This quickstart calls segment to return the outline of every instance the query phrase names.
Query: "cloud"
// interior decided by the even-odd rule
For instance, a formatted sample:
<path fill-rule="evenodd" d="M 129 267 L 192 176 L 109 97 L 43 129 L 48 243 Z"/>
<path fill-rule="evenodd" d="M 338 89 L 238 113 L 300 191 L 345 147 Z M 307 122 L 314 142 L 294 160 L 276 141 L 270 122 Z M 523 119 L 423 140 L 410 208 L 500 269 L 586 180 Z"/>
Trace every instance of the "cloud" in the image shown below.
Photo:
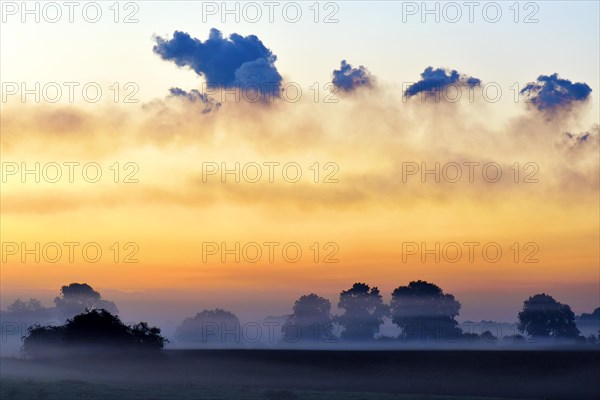
<path fill-rule="evenodd" d="M 56 213 L 97 209 L 171 206 L 210 209 L 228 205 L 252 204 L 270 210 L 290 209 L 317 210 L 333 207 L 340 211 L 372 205 L 401 207 L 457 201 L 467 205 L 473 199 L 500 199 L 528 197 L 531 202 L 569 199 L 573 196 L 597 195 L 598 161 L 595 132 L 570 120 L 543 121 L 538 113 L 525 113 L 496 124 L 484 123 L 498 112 L 477 95 L 467 108 L 445 103 L 439 107 L 421 107 L 415 102 L 403 103 L 396 88 L 381 85 L 375 90 L 368 90 L 328 108 L 307 96 L 295 103 L 279 101 L 272 107 L 257 107 L 247 102 L 231 102 L 216 113 L 201 113 L 204 102 L 212 97 L 198 91 L 172 88 L 170 98 L 137 107 L 123 118 L 114 104 L 109 109 L 79 110 L 74 107 L 56 109 L 47 105 L 20 105 L 2 112 L 2 150 L 7 162 L 79 162 L 77 184 L 69 184 L 64 166 L 62 180 L 57 184 L 28 185 L 26 190 L 18 186 L 20 175 L 10 176 L 9 184 L 17 189 L 2 191 L 3 210 L 12 214 Z M 218 174 L 207 183 L 201 182 L 202 162 L 224 163 L 230 169 L 239 161 L 241 174 L 245 165 L 255 161 L 262 166 L 262 180 L 258 183 L 222 184 Z M 114 185 L 112 171 L 106 169 L 116 161 L 137 163 L 140 168 L 137 185 Z M 459 182 L 435 181 L 433 174 L 427 175 L 427 185 L 422 182 L 423 171 L 434 168 L 438 162 L 442 179 L 445 164 L 459 163 L 462 175 Z M 540 183 L 533 185 L 516 184 L 511 175 L 516 161 L 521 165 L 520 183 L 532 171 L 522 166 L 529 161 L 538 164 Z M 81 165 L 92 160 L 104 167 L 103 180 L 91 186 L 81 178 Z M 293 161 L 300 164 L 303 172 L 300 183 L 292 184 L 282 180 L 282 165 Z M 504 172 L 500 181 L 491 183 L 483 179 L 483 165 L 498 163 Z M 332 170 L 324 166 L 330 162 L 339 165 L 338 184 L 323 183 Z M 57 128 L 73 127 L 69 133 L 48 131 L 49 120 L 80 122 L 59 124 Z M 268 183 L 269 170 L 262 163 L 278 161 L 276 183 Z M 406 163 L 416 163 L 419 170 L 403 181 L 404 168 Z M 563 132 L 578 133 L 587 130 L 593 135 L 571 138 Z M 466 163 L 478 162 L 472 182 Z M 454 167 L 446 171 L 452 176 Z"/>
<path fill-rule="evenodd" d="M 564 133 L 568 142 L 571 146 L 577 146 L 587 142 L 590 137 L 591 136 L 589 132 L 586 132 L 578 134 L 574 134 L 569 132 Z"/>
<path fill-rule="evenodd" d="M 597 149 L 599 144 L 600 138 L 600 133 L 599 126 L 595 125 L 588 131 L 578 133 L 574 133 L 567 131 L 563 132 L 563 146 L 567 148 L 573 150 L 583 148 L 583 146 L 589 147 L 593 149 Z"/>
<path fill-rule="evenodd" d="M 218 109 L 221 105 L 221 103 L 217 102 L 206 94 L 199 91 L 195 89 L 190 90 L 189 92 L 182 89 L 178 87 L 174 87 L 169 89 L 170 97 L 180 98 L 184 98 L 193 103 L 199 102 L 203 104 L 204 106 L 202 113 L 207 113 L 213 110 L 214 107 Z"/>
<path fill-rule="evenodd" d="M 369 71 L 362 65 L 357 68 L 354 68 L 343 59 L 341 62 L 340 70 L 333 70 L 333 79 L 332 83 L 339 89 L 343 91 L 350 92 L 360 87 L 365 86 L 370 87 L 373 83 L 373 78 Z"/>
<path fill-rule="evenodd" d="M 423 73 L 421 73 L 421 80 L 413 84 L 406 89 L 405 94 L 408 98 L 422 92 L 428 93 L 439 92 L 451 85 L 465 85 L 469 87 L 479 86 L 481 82 L 479 79 L 459 74 L 455 69 L 450 71 L 442 68 L 434 69 L 430 66 L 425 69 Z"/>
<path fill-rule="evenodd" d="M 519 93 L 525 96 L 534 107 L 543 112 L 553 113 L 559 109 L 570 109 L 575 102 L 581 102 L 586 100 L 589 96 L 592 90 L 586 83 L 573 83 L 569 80 L 559 78 L 557 72 L 549 76 L 541 75 L 538 77 L 536 82 L 529 82 Z"/>
<path fill-rule="evenodd" d="M 171 40 L 157 36 L 153 51 L 160 56 L 163 60 L 172 61 L 179 67 L 188 67 L 194 70 L 197 74 L 206 78 L 208 88 L 238 88 L 256 90 L 262 94 L 278 96 L 282 78 L 274 64 L 277 58 L 255 35 L 242 36 L 234 33 L 225 39 L 219 30 L 212 28 L 208 39 L 203 42 L 199 39 L 193 38 L 187 33 L 179 31 L 175 31 Z"/>

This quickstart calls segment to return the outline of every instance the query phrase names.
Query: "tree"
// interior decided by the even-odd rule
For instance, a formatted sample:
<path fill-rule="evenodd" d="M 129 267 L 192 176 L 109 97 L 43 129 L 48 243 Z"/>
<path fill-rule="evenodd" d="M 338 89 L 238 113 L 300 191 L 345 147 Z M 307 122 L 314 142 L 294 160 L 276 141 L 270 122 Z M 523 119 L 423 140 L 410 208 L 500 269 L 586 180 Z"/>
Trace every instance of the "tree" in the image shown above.
<path fill-rule="evenodd" d="M 160 335 L 161 331 L 159 327 L 153 327 L 149 326 L 147 322 L 140 322 L 129 327 L 130 332 L 133 337 L 135 343 L 136 343 L 141 347 L 148 349 L 156 349 L 154 350 L 162 349 L 169 340 Z"/>
<path fill-rule="evenodd" d="M 100 293 L 96 291 L 89 285 L 85 283 L 72 283 L 61 288 L 61 294 L 54 299 L 57 310 L 62 317 L 69 318 L 88 310 L 99 309 L 104 309 L 113 314 L 118 314 L 118 310 L 114 302 L 101 299 Z"/>
<path fill-rule="evenodd" d="M 7 312 L 12 313 L 36 313 L 45 310 L 40 301 L 32 298 L 28 301 L 22 301 L 21 299 L 17 299 L 11 304 L 7 308 Z"/>
<path fill-rule="evenodd" d="M 513 335 L 502 336 L 502 341 L 507 344 L 511 343 L 512 344 L 523 344 L 526 342 L 526 338 L 523 336 L 519 334 L 516 333 Z"/>
<path fill-rule="evenodd" d="M 393 291 L 390 306 L 391 310 L 392 322 L 402 328 L 404 337 L 411 338 L 417 336 L 427 339 L 439 339 L 443 338 L 450 339 L 458 338 L 462 331 L 459 327 L 455 317 L 459 315 L 461 304 L 450 294 L 446 294 L 437 285 L 424 281 L 411 281 L 407 286 L 400 286 Z"/>
<path fill-rule="evenodd" d="M 29 327 L 27 331 L 27 335 L 23 337 L 23 343 L 22 350 L 26 355 L 34 357 L 41 357 L 52 356 L 60 353 L 60 349 L 64 347 L 65 326 L 43 326 L 39 324 L 34 325 Z"/>
<path fill-rule="evenodd" d="M 528 298 L 524 303 L 523 309 L 518 315 L 519 322 L 518 329 L 522 332 L 534 337 L 543 338 L 579 338 L 580 332 L 575 324 L 575 316 L 570 307 L 555 300 L 552 296 L 542 293 Z"/>
<path fill-rule="evenodd" d="M 308 295 L 301 296 L 295 303 L 293 307 L 293 313 L 287 318 L 286 323 L 282 328 L 284 340 L 288 342 L 294 342 L 300 340 L 326 341 L 330 340 L 334 337 L 331 313 L 331 305 L 330 301 L 313 293 Z M 292 330 L 291 326 L 295 327 Z"/>
<path fill-rule="evenodd" d="M 597 307 L 591 314 L 589 313 L 582 313 L 579 318 L 579 319 L 587 321 L 593 321 L 597 323 L 600 321 L 600 307 Z"/>
<path fill-rule="evenodd" d="M 600 306 L 591 313 L 583 313 L 576 318 L 575 322 L 577 327 L 581 333 L 587 336 L 597 333 L 600 328 Z"/>
<path fill-rule="evenodd" d="M 175 337 L 179 340 L 183 342 L 220 343 L 225 343 L 232 340 L 238 343 L 241 341 L 241 332 L 239 319 L 236 315 L 228 311 L 218 308 L 213 310 L 204 310 L 193 317 L 185 319 L 175 333 Z"/>
<path fill-rule="evenodd" d="M 150 350 L 154 351 L 162 349 L 168 340 L 160 335 L 160 328 L 151 327 L 144 322 L 129 326 L 125 325 L 118 317 L 103 309 L 93 309 L 77 315 L 62 325 L 56 326 L 48 326 L 34 325 L 28 329 L 28 333 L 23 339 L 23 350 L 27 355 L 35 357 L 52 356 L 59 354 L 65 354 L 69 351 L 93 351 L 104 352 L 113 350 L 126 351 Z"/>
<path fill-rule="evenodd" d="M 26 322 L 33 321 L 39 322 L 44 321 L 48 321 L 51 317 L 49 309 L 44 307 L 40 301 L 33 298 L 27 301 L 22 301 L 21 299 L 17 299 L 7 307 L 6 311 L 2 313 L 3 319 Z"/>
<path fill-rule="evenodd" d="M 25 300 L 17 299 L 7 306 L 6 310 L 0 310 L 0 333 L 2 337 L 1 352 L 3 355 L 16 354 L 22 344 L 23 329 L 34 324 L 45 324 L 50 323 L 53 319 L 51 309 L 45 308 L 38 299 Z"/>
<path fill-rule="evenodd" d="M 383 322 L 383 318 L 389 315 L 389 309 L 383 302 L 382 297 L 377 287 L 370 288 L 369 285 L 362 283 L 355 283 L 351 289 L 341 292 L 338 307 L 345 310 L 343 314 L 336 319 L 345 329 L 340 336 L 347 340 L 372 340 Z"/>
<path fill-rule="evenodd" d="M 498 337 L 494 336 L 492 332 L 488 330 L 487 330 L 483 332 L 482 331 L 481 338 L 483 340 L 490 343 L 494 343 L 498 341 Z"/>

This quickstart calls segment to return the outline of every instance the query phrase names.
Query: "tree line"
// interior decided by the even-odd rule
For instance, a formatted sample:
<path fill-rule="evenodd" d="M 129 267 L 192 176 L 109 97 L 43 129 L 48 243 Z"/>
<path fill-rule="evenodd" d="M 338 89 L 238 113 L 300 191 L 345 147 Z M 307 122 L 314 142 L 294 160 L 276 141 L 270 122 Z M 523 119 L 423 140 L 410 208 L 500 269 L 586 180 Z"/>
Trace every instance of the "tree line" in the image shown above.
<path fill-rule="evenodd" d="M 304 295 L 296 300 L 289 315 L 285 316 L 281 332 L 283 341 L 289 343 L 303 342 L 358 341 L 386 340 L 455 341 L 471 339 L 499 340 L 489 330 L 478 335 L 463 331 L 456 319 L 460 314 L 461 304 L 452 294 L 446 293 L 437 285 L 418 279 L 393 290 L 389 304 L 385 304 L 379 289 L 364 283 L 356 283 L 340 293 L 337 306 L 341 314 L 333 315 L 331 301 L 314 293 Z M 49 348 L 76 348 L 87 345 L 133 349 L 160 350 L 168 341 L 157 327 L 152 327 L 144 322 L 126 326 L 119 318 L 115 303 L 104 299 L 88 284 L 72 283 L 61 288 L 60 295 L 54 299 L 55 309 L 46 309 L 35 298 L 27 302 L 16 300 L 2 314 L 2 319 L 6 321 L 18 315 L 28 315 L 32 318 L 68 317 L 63 325 L 47 325 L 33 324 L 23 338 L 23 350 L 30 355 L 40 354 Z M 566 339 L 581 342 L 598 342 L 598 336 L 583 337 L 576 323 L 576 316 L 568 305 L 560 303 L 548 294 L 542 293 L 527 298 L 517 316 L 519 331 L 524 335 L 514 335 L 513 340 L 523 340 L 527 337 L 538 339 Z M 221 309 L 206 310 L 184 320 L 175 333 L 176 340 L 184 343 L 195 342 L 206 343 L 217 342 L 241 325 L 239 319 L 232 312 Z M 400 330 L 398 337 L 376 337 L 385 319 L 390 319 Z M 591 314 L 583 314 L 587 321 L 600 321 L 600 307 Z M 338 335 L 333 331 L 338 326 L 342 332 Z"/>

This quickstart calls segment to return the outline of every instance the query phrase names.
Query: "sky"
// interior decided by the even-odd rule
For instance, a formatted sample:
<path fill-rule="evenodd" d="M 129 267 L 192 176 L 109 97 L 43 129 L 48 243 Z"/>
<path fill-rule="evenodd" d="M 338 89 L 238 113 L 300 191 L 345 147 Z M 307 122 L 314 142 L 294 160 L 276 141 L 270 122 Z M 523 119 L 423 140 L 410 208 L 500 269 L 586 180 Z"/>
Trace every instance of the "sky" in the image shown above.
<path fill-rule="evenodd" d="M 298 296 L 314 292 L 336 303 L 339 292 L 360 281 L 379 287 L 387 301 L 394 288 L 420 278 L 435 283 L 462 302 L 460 319 L 514 321 L 526 297 L 545 291 L 581 314 L 600 306 L 598 102 L 600 60 L 599 7 L 597 2 L 544 2 L 520 3 L 518 17 L 508 3 L 500 3 L 501 15 L 496 23 L 490 2 L 481 2 L 470 21 L 464 6 L 458 23 L 446 3 L 438 3 L 440 21 L 421 11 L 421 2 L 318 2 L 280 3 L 270 23 L 266 6 L 258 2 L 262 17 L 255 23 L 238 2 L 239 15 L 223 13 L 221 2 L 118 2 L 118 17 L 112 2 L 98 2 L 99 22 L 77 8 L 70 23 L 66 7 L 59 5 L 62 17 L 53 24 L 54 11 L 39 3 L 40 21 L 21 12 L 20 3 L 2 2 L 0 77 L 2 82 L 1 307 L 17 298 L 39 298 L 49 306 L 63 284 L 85 281 L 118 305 L 124 316 L 157 322 L 179 320 L 205 309 L 222 307 L 247 320 L 288 313 Z M 268 101 L 252 102 L 246 90 L 256 80 L 274 82 L 285 91 Z M 298 6 L 302 13 L 297 23 L 288 22 Z M 427 98 L 421 89 L 430 82 L 435 83 Z M 405 90 L 418 81 L 412 97 Z M 293 7 L 287 17 L 279 10 Z M 23 88 L 34 91 L 23 98 Z"/>

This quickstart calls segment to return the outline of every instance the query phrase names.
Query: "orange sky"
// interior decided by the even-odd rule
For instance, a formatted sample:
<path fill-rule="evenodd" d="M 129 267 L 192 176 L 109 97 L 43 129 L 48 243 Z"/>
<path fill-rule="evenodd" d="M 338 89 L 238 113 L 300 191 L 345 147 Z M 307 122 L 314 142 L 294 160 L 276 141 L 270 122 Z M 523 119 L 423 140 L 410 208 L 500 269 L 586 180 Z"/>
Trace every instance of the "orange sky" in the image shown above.
<path fill-rule="evenodd" d="M 85 281 L 103 293 L 111 293 L 122 309 L 137 312 L 170 295 L 163 308 L 175 312 L 226 305 L 265 314 L 285 312 L 297 296 L 314 291 L 332 298 L 358 280 L 380 287 L 386 296 L 396 287 L 414 279 L 429 279 L 463 300 L 463 314 L 474 319 L 512 316 L 526 296 L 547 290 L 582 313 L 598 306 L 599 253 L 598 162 L 598 136 L 584 148 L 570 148 L 561 134 L 577 124 L 571 115 L 550 121 L 532 111 L 493 127 L 481 122 L 497 111 L 488 104 L 389 104 L 386 93 L 375 91 L 349 98 L 327 109 L 309 102 L 270 105 L 228 104 L 216 114 L 202 115 L 191 106 L 173 101 L 158 101 L 132 111 L 112 106 L 91 111 L 74 107 L 15 105 L 2 113 L 2 162 L 2 301 L 35 296 L 50 300 L 62 284 Z M 457 242 L 464 254 L 455 264 L 443 259 L 437 264 L 432 254 L 423 262 L 418 254 L 403 256 L 403 243 L 411 242 L 431 248 Z M 235 163 L 261 165 L 262 179 L 256 184 L 230 174 L 224 183 L 218 174 L 203 177 L 203 162 L 234 168 Z M 231 254 L 221 263 L 220 252 L 202 257 L 206 243 L 224 243 L 232 249 L 238 241 L 242 250 L 247 243 L 258 243 L 264 255 L 257 263 L 247 262 L 255 253 L 240 254 L 239 264 Z M 455 163 L 462 166 L 463 177 L 456 183 L 426 175 L 424 183 L 419 174 L 403 176 L 410 164 L 420 166 L 423 161 L 428 168 Z M 478 166 L 471 183 L 464 163 L 497 164 L 503 169 L 498 183 L 487 182 Z M 480 250 L 486 243 L 497 243 L 504 253 L 496 263 L 486 260 Z M 103 173 L 97 183 L 87 182 L 80 166 L 93 162 Z M 296 263 L 285 258 L 280 249 L 289 242 L 302 249 L 302 256 Z M 88 242 L 103 250 L 99 261 L 91 262 L 80 250 Z M 32 175 L 10 174 L 11 168 L 31 167 L 40 162 L 40 183 Z M 22 259 L 23 243 L 30 249 L 40 242 L 40 263 L 31 254 Z M 63 175 L 58 183 L 47 182 L 54 173 L 48 163 L 58 163 Z M 478 242 L 474 261 L 470 263 L 464 242 Z M 78 162 L 72 183 L 68 182 L 66 162 Z M 268 181 L 267 162 L 279 162 L 272 183 Z M 279 242 L 270 263 L 265 242 Z M 55 246 L 46 244 L 57 242 L 64 254 L 53 264 Z M 71 262 L 65 242 L 78 242 Z M 297 167 L 284 177 L 281 166 L 292 162 Z M 293 182 L 296 168 L 303 172 L 297 183 Z M 524 183 L 528 172 L 538 183 Z M 116 264 L 114 242 L 120 246 Z M 521 171 L 515 183 L 514 165 Z M 323 262 L 327 254 L 338 262 Z M 516 263 L 514 243 L 520 248 Z M 523 262 L 528 255 L 538 263 Z M 488 303 L 490 316 L 480 306 Z M 139 262 L 124 262 L 128 255 Z M 316 257 L 314 243 L 320 247 Z"/>

